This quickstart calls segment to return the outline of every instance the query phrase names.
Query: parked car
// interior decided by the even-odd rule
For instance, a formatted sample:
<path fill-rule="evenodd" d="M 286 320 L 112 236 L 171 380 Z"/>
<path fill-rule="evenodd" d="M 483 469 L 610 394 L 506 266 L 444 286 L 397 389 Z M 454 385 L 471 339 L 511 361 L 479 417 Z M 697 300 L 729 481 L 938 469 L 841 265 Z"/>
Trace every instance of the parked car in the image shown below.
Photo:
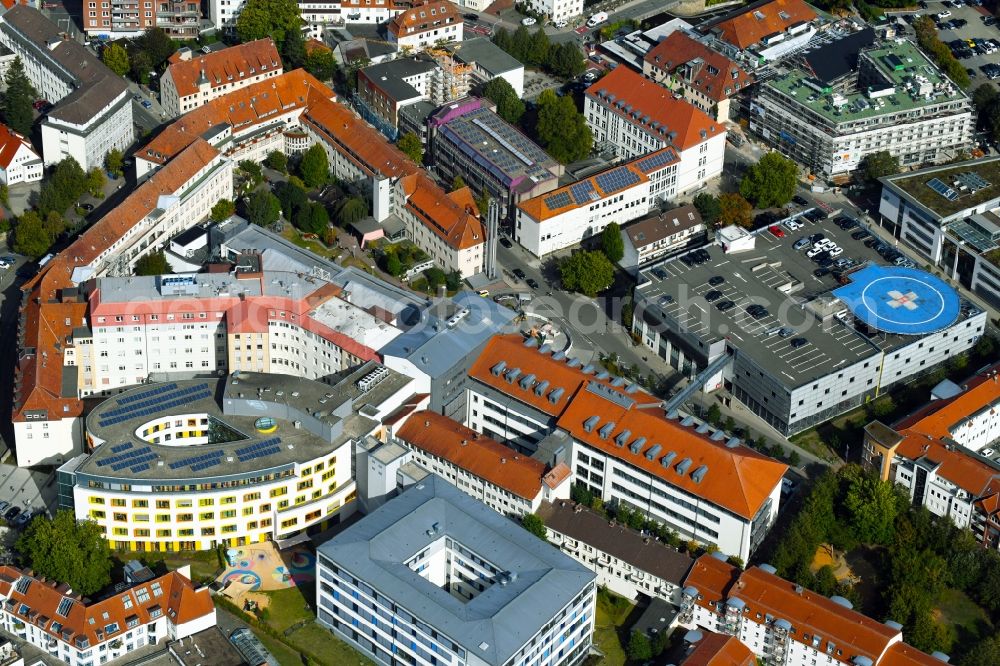
<path fill-rule="evenodd" d="M 716 290 L 711 290 L 705 294 L 705 299 L 710 303 L 720 299 L 723 295 L 722 291 Z"/>
<path fill-rule="evenodd" d="M 0 501 L 0 515 L 10 507 L 10 503 L 6 501 Z"/>
<path fill-rule="evenodd" d="M 838 256 L 843 253 L 843 248 L 838 246 L 837 246 L 829 250 L 829 256 L 834 258 Z"/>
<path fill-rule="evenodd" d="M 512 273 L 519 279 L 524 280 L 526 276 L 526 275 L 522 269 L 518 268 L 513 268 Z"/>
<path fill-rule="evenodd" d="M 791 339 L 790 344 L 792 348 L 800 348 L 804 346 L 808 343 L 807 339 L 802 337 Z"/>
<path fill-rule="evenodd" d="M 803 197 L 799 195 L 795 195 L 792 199 L 794 203 L 800 206 L 809 206 L 808 200 Z"/>
<path fill-rule="evenodd" d="M 462 15 L 464 19 L 470 21 L 476 21 L 480 18 L 477 14 L 473 13 L 465 13 Z"/>
<path fill-rule="evenodd" d="M 21 513 L 21 508 L 17 506 L 13 506 L 6 510 L 3 516 L 5 520 L 9 523 L 15 519 L 17 515 Z"/>
<path fill-rule="evenodd" d="M 803 237 L 797 240 L 793 245 L 793 249 L 798 250 L 808 247 L 811 243 L 808 238 Z"/>
<path fill-rule="evenodd" d="M 143 108 L 148 109 L 152 108 L 152 103 L 148 100 L 143 100 L 141 104 Z"/>
<path fill-rule="evenodd" d="M 986 448 L 981 451 L 981 455 L 985 457 L 990 457 L 994 455 L 995 451 L 991 448 Z"/>
<path fill-rule="evenodd" d="M 716 307 L 719 311 L 724 312 L 732 309 L 735 307 L 735 303 L 730 300 L 723 300 L 716 303 Z"/>
<path fill-rule="evenodd" d="M 568 22 L 564 20 L 561 20 L 554 23 L 554 27 L 558 29 L 562 29 L 567 27 L 568 26 Z"/>
<path fill-rule="evenodd" d="M 785 235 L 783 231 L 776 225 L 769 227 L 769 232 L 774 236 L 778 238 L 783 238 Z"/>
<path fill-rule="evenodd" d="M 526 281 L 527 285 L 532 289 L 536 290 L 539 288 L 539 284 L 533 279 L 529 277 Z"/>
<path fill-rule="evenodd" d="M 512 248 L 512 243 L 509 239 L 504 236 L 500 236 L 499 241 L 500 244 L 504 247 L 508 249 Z"/>
<path fill-rule="evenodd" d="M 526 26 L 530 26 L 535 25 L 536 21 L 534 18 L 530 17 L 526 17 L 521 20 L 522 25 Z"/>
<path fill-rule="evenodd" d="M 830 270 L 827 268 L 821 268 L 816 269 L 813 273 L 815 277 L 820 278 L 830 273 Z"/>
<path fill-rule="evenodd" d="M 725 278 L 721 276 L 713 276 L 708 280 L 708 284 L 712 286 L 717 286 L 725 282 Z"/>
<path fill-rule="evenodd" d="M 653 275 L 659 279 L 663 280 L 668 277 L 666 272 L 661 268 L 654 268 L 652 271 Z"/>

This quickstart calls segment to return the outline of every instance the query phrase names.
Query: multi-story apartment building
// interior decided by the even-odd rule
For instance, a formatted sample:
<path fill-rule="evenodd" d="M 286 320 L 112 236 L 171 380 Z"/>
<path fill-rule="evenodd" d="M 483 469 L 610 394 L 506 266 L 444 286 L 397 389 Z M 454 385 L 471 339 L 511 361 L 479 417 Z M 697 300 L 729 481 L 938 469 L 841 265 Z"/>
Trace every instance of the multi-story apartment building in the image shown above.
<path fill-rule="evenodd" d="M 77 456 L 58 469 L 61 507 L 74 509 L 77 518 L 96 521 L 113 548 L 156 551 L 198 550 L 284 539 L 325 529 L 353 513 L 354 486 L 351 458 L 355 439 L 377 433 L 382 418 L 399 407 L 410 395 L 410 379 L 373 362 L 361 366 L 334 385 L 273 373 L 237 372 L 224 379 L 201 379 L 143 385 L 108 399 L 87 416 L 86 431 L 94 452 Z"/>
<path fill-rule="evenodd" d="M 0 182 L 6 185 L 13 185 L 19 183 L 37 182 L 42 179 L 44 172 L 42 159 L 35 150 L 28 139 L 5 125 L 0 124 Z"/>
<path fill-rule="evenodd" d="M 676 606 L 680 605 L 683 583 L 694 561 L 690 556 L 660 542 L 655 537 L 643 534 L 608 519 L 587 507 L 565 500 L 543 503 L 537 513 L 544 522 L 550 543 L 575 559 L 597 575 L 597 584 L 629 599 L 637 599 L 642 595 L 652 598 L 659 598 Z"/>
<path fill-rule="evenodd" d="M 430 411 L 419 411 L 408 416 L 402 424 L 394 428 L 394 438 L 412 451 L 412 460 L 428 471 L 443 478 L 497 512 L 518 517 L 538 511 L 543 502 L 550 502 L 569 497 L 571 472 L 567 464 L 561 463 L 550 469 L 542 462 L 519 453 L 449 418 Z"/>
<path fill-rule="evenodd" d="M 196 40 L 202 32 L 202 18 L 201 3 L 194 0 L 158 0 L 155 11 L 156 27 L 162 29 L 173 39 L 180 41 Z"/>
<path fill-rule="evenodd" d="M 309 104 L 318 99 L 332 100 L 336 95 L 330 89 L 302 69 L 273 76 L 265 75 L 262 79 L 212 98 L 196 106 L 169 125 L 152 140 L 134 153 L 137 177 L 141 178 L 170 160 L 185 147 L 200 137 L 206 137 L 210 143 L 235 161 L 247 160 L 262 162 L 271 151 L 293 154 L 303 152 L 311 144 L 299 120 Z M 281 66 L 279 58 L 277 66 L 279 72 Z"/>
<path fill-rule="evenodd" d="M 208 587 L 195 587 L 185 571 L 178 570 L 150 580 L 127 582 L 116 588 L 114 593 L 98 602 L 83 598 L 66 584 L 34 577 L 30 571 L 4 565 L 0 570 L 0 626 L 9 634 L 33 646 L 46 655 L 72 666 L 84 666 L 116 660 L 135 650 L 188 637 L 215 626 L 216 613 Z"/>
<path fill-rule="evenodd" d="M 475 37 L 447 47 L 456 60 L 470 66 L 472 70 L 471 75 L 476 83 L 485 83 L 496 78 L 502 78 L 509 83 L 518 97 L 523 97 L 524 91 L 524 65 L 497 46 L 488 37 Z"/>
<path fill-rule="evenodd" d="M 204 220 L 218 199 L 232 198 L 233 164 L 200 138 L 130 194 L 119 206 L 89 227 L 71 245 L 45 265 L 40 273 L 22 287 L 25 291 L 19 340 L 20 354 L 16 372 L 13 417 L 15 438 L 25 442 L 28 428 L 47 431 L 48 446 L 41 446 L 38 441 L 18 447 L 19 464 L 28 466 L 56 461 L 82 443 L 79 417 L 84 409 L 74 386 L 78 367 L 64 363 L 64 350 L 75 329 L 86 325 L 87 305 L 77 285 L 97 276 L 130 274 L 138 258 L 165 245 L 170 238 L 197 221 Z"/>
<path fill-rule="evenodd" d="M 641 267 L 683 250 L 705 239 L 706 235 L 706 227 L 697 209 L 690 204 L 662 212 L 656 212 L 623 228 L 621 232 L 624 249 L 623 259 L 618 263 L 635 276 Z"/>
<path fill-rule="evenodd" d="M 681 624 L 737 638 L 764 663 L 792 666 L 837 666 L 843 664 L 878 666 L 940 666 L 948 661 L 947 654 L 928 655 L 904 643 L 901 624 L 893 621 L 878 622 L 854 610 L 849 601 L 840 597 L 827 598 L 777 576 L 773 567 L 766 564 L 750 567 L 744 571 L 711 554 L 698 559 L 685 579 L 679 618 Z"/>
<path fill-rule="evenodd" d="M 989 447 L 1000 438 L 1000 418 L 996 415 L 1000 402 L 1000 384 L 995 366 L 977 373 L 961 388 L 955 387 L 956 395 L 936 399 L 926 407 L 891 427 L 876 421 L 866 425 L 862 460 L 866 467 L 876 470 L 882 479 L 891 481 L 904 488 L 914 504 L 923 506 L 936 515 L 949 517 L 958 527 L 971 529 L 978 540 L 990 548 L 1000 547 L 1000 466 L 992 460 L 993 452 Z"/>
<path fill-rule="evenodd" d="M 724 122 L 733 116 L 731 100 L 755 81 L 739 64 L 680 30 L 672 32 L 644 55 L 641 68 L 644 75 L 673 90 L 680 92 L 686 100 L 719 121 Z"/>
<path fill-rule="evenodd" d="M 586 239 L 601 233 L 608 224 L 615 223 L 622 226 L 647 214 L 675 196 L 677 192 L 677 174 L 680 162 L 673 147 L 665 147 L 574 183 L 521 202 L 517 205 L 513 233 L 515 240 L 532 254 L 540 257 L 577 244 Z"/>
<path fill-rule="evenodd" d="M 41 124 L 43 163 L 51 166 L 70 156 L 85 170 L 103 167 L 105 155 L 113 149 L 124 151 L 133 141 L 132 102 L 125 81 L 110 70 L 90 51 L 67 35 L 57 26 L 35 9 L 19 4 L 0 12 L 0 43 L 21 59 L 26 74 L 41 98 L 49 100 L 55 105 L 47 114 Z"/>
<path fill-rule="evenodd" d="M 565 168 L 516 128 L 498 116 L 487 101 L 477 98 L 468 98 L 443 107 L 428 119 L 431 159 L 438 174 L 448 183 L 459 175 L 478 196 L 487 195 L 499 203 L 501 219 L 514 215 L 515 207 L 521 202 L 555 189 Z"/>
<path fill-rule="evenodd" d="M 766 81 L 756 88 L 749 118 L 750 129 L 780 151 L 801 163 L 818 176 L 829 179 L 846 177 L 859 166 L 868 154 L 885 151 L 896 157 L 902 167 L 949 159 L 969 149 L 975 122 L 969 97 L 951 81 L 911 42 L 900 40 L 881 44 L 860 52 L 854 77 L 848 86 L 836 88 L 797 67 Z"/>
<path fill-rule="evenodd" d="M 562 21 L 568 21 L 576 17 L 583 15 L 584 9 L 584 4 L 583 0 L 529 0 L 526 4 L 527 8 L 553 22 Z"/>
<path fill-rule="evenodd" d="M 911 171 L 882 179 L 882 194 L 878 212 L 881 221 L 886 221 L 898 228 L 898 237 L 922 257 L 995 306 L 1000 306 L 1000 187 L 997 171 L 1000 158 L 989 157 L 981 159 Z"/>
<path fill-rule="evenodd" d="M 317 606 L 319 623 L 379 664 L 440 662 L 472 666 L 576 665 L 586 659 L 592 640 L 596 591 L 594 574 L 569 557 L 435 475 L 430 474 L 318 548 L 317 561 Z"/>
<path fill-rule="evenodd" d="M 389 40 L 396 44 L 402 52 L 453 42 L 462 42 L 464 24 L 458 6 L 446 0 L 424 0 L 403 11 L 398 13 L 388 22 L 387 29 Z"/>
<path fill-rule="evenodd" d="M 675 190 L 678 195 L 697 189 L 707 181 L 721 174 L 726 140 L 726 126 L 685 100 L 676 98 L 672 92 L 627 67 L 618 67 L 595 83 L 586 91 L 584 114 L 593 134 L 595 143 L 607 145 L 619 158 L 630 160 L 671 146 L 675 151 L 678 159 Z"/>
<path fill-rule="evenodd" d="M 160 78 L 161 103 L 169 115 L 175 117 L 196 109 L 210 101 L 226 94 L 283 74 L 282 61 L 271 38 L 266 38 L 203 54 L 196 54 L 186 47 L 171 57 L 171 63 Z"/>
<path fill-rule="evenodd" d="M 469 91 L 471 67 L 455 61 L 447 52 L 439 51 L 437 59 L 426 53 L 416 57 L 392 60 L 369 66 L 358 71 L 358 96 L 363 108 L 377 118 L 379 128 L 393 140 L 399 135 L 395 130 L 399 125 L 399 111 L 404 107 L 422 102 L 428 103 L 436 107 L 465 96 Z"/>
<path fill-rule="evenodd" d="M 675 413 L 664 417 L 661 402 L 638 387 L 559 353 L 554 354 L 530 341 L 524 345 L 518 336 L 495 336 L 469 370 L 467 425 L 527 454 L 561 458 L 572 466 L 574 482 L 585 486 L 606 502 L 627 504 L 676 531 L 685 538 L 717 545 L 723 552 L 746 560 L 767 532 L 778 513 L 781 479 L 787 466 L 750 450 L 739 442 L 688 417 L 680 421 Z"/>
<path fill-rule="evenodd" d="M 816 32 L 816 26 L 820 21 L 814 9 L 803 0 L 759 0 L 748 5 L 739 7 L 719 17 L 705 22 L 700 28 L 703 32 L 716 38 L 747 62 L 754 65 L 761 60 L 773 60 L 807 45 Z"/>
<path fill-rule="evenodd" d="M 84 30 L 88 36 L 106 35 L 112 39 L 136 37 L 142 35 L 145 31 L 158 25 L 157 9 L 160 3 L 156 0 L 89 0 L 82 8 Z"/>

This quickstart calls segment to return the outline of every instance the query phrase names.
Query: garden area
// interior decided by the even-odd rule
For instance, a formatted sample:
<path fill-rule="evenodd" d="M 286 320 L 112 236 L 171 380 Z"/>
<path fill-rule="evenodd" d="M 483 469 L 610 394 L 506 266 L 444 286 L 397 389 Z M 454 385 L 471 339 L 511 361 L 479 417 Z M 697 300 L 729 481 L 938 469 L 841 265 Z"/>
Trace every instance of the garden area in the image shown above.
<path fill-rule="evenodd" d="M 902 624 L 905 641 L 926 652 L 940 651 L 952 655 L 952 663 L 961 666 L 1000 666 L 1000 641 L 993 630 L 1000 617 L 1000 553 L 980 546 L 969 530 L 957 528 L 949 519 L 937 517 L 922 507 L 914 507 L 902 490 L 853 464 L 821 476 L 803 502 L 803 508 L 770 552 L 758 556 L 776 567 L 778 574 L 825 596 L 838 595 L 847 598 L 857 610 L 879 621 L 893 620 Z"/>
<path fill-rule="evenodd" d="M 948 379 L 960 385 L 969 377 L 970 373 L 996 361 L 998 342 L 990 336 L 984 336 L 969 352 L 953 358 L 945 364 L 910 382 L 897 387 L 864 405 L 790 438 L 791 442 L 822 457 L 827 457 L 819 452 L 827 451 L 848 460 L 860 454 L 860 443 L 863 439 L 865 425 L 876 419 L 888 426 L 925 405 L 933 388 L 943 380 Z"/>

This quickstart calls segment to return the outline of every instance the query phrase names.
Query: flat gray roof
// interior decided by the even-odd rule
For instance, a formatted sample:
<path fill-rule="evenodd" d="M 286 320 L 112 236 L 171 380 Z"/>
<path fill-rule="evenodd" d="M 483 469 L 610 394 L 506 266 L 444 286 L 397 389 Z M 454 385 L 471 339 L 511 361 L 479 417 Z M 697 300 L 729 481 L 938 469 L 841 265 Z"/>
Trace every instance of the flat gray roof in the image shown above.
<path fill-rule="evenodd" d="M 523 64 L 494 44 L 487 37 L 478 37 L 455 44 L 452 48 L 454 54 L 457 59 L 467 64 L 475 64 L 492 75 L 496 76 L 523 68 Z"/>
<path fill-rule="evenodd" d="M 280 374 L 238 372 L 225 378 L 208 378 L 141 385 L 104 401 L 86 417 L 87 431 L 104 442 L 76 468 L 77 473 L 110 479 L 121 478 L 171 481 L 239 477 L 310 460 L 331 452 L 349 439 L 363 436 L 377 425 L 369 406 L 382 404 L 413 380 L 384 367 L 384 378 L 365 393 L 356 382 L 382 366 L 371 361 L 343 377 L 336 385 Z M 183 438 L 150 444 L 155 432 L 143 435 L 146 423 L 174 415 L 182 420 L 195 419 L 191 429 L 214 431 L 199 421 L 204 417 L 231 429 L 233 441 L 188 445 Z M 245 448 L 256 445 L 273 452 L 251 457 Z M 260 417 L 274 418 L 274 429 L 257 427 Z M 273 448 L 268 449 L 262 443 L 272 440 Z"/>
<path fill-rule="evenodd" d="M 595 575 L 571 558 L 437 476 L 430 475 L 318 548 L 319 553 L 455 642 L 486 664 L 503 664 L 565 606 L 594 581 Z M 495 583 L 466 604 L 413 571 L 403 563 L 429 545 L 447 536 L 514 575 L 508 584 Z"/>
<path fill-rule="evenodd" d="M 430 60 L 415 57 L 397 59 L 370 66 L 360 70 L 371 83 L 385 94 L 397 102 L 422 96 L 412 85 L 402 79 L 437 69 L 436 63 Z"/>
<path fill-rule="evenodd" d="M 724 340 L 776 377 L 783 377 L 787 387 L 797 387 L 824 376 L 837 369 L 877 355 L 880 347 L 891 343 L 882 335 L 878 345 L 834 317 L 828 317 L 825 325 L 821 325 L 809 308 L 801 307 L 806 303 L 828 305 L 823 301 L 838 284 L 832 276 L 816 277 L 813 273 L 819 266 L 806 256 L 805 250 L 793 250 L 792 245 L 797 239 L 820 232 L 845 249 L 841 256 L 883 264 L 878 254 L 850 236 L 858 230 L 843 231 L 828 221 L 816 224 L 806 221 L 804 228 L 778 239 L 765 229 L 756 235 L 756 249 L 726 255 L 716 244 L 706 247 L 712 259 L 700 265 L 688 266 L 680 260 L 673 260 L 642 270 L 637 291 L 652 309 L 661 311 L 685 330 L 685 338 L 695 341 L 704 356 L 710 344 Z M 763 305 L 770 313 L 759 321 L 747 314 L 746 307 L 755 303 Z M 764 334 L 778 327 L 790 327 L 796 332 L 786 337 Z M 723 295 L 711 304 L 705 300 L 705 295 L 715 289 Z M 737 305 L 722 313 L 716 305 L 727 299 Z M 791 339 L 806 338 L 807 344 L 796 349 L 791 348 Z M 708 281 L 717 275 L 726 281 L 716 286 L 709 285 Z M 832 313 L 847 306 L 835 306 L 827 309 Z M 667 296 L 672 302 L 660 302 Z"/>

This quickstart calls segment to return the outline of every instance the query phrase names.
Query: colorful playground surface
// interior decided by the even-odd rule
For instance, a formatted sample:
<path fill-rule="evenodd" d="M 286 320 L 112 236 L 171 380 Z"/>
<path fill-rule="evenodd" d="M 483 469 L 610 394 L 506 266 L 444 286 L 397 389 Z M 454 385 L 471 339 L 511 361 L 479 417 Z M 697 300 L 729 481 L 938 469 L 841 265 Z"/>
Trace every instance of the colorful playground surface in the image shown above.
<path fill-rule="evenodd" d="M 315 555 L 303 547 L 297 547 L 284 551 L 279 551 L 273 543 L 269 542 L 229 549 L 226 555 L 229 565 L 218 579 L 229 595 L 235 598 L 246 592 L 281 590 L 314 581 L 315 575 Z"/>

